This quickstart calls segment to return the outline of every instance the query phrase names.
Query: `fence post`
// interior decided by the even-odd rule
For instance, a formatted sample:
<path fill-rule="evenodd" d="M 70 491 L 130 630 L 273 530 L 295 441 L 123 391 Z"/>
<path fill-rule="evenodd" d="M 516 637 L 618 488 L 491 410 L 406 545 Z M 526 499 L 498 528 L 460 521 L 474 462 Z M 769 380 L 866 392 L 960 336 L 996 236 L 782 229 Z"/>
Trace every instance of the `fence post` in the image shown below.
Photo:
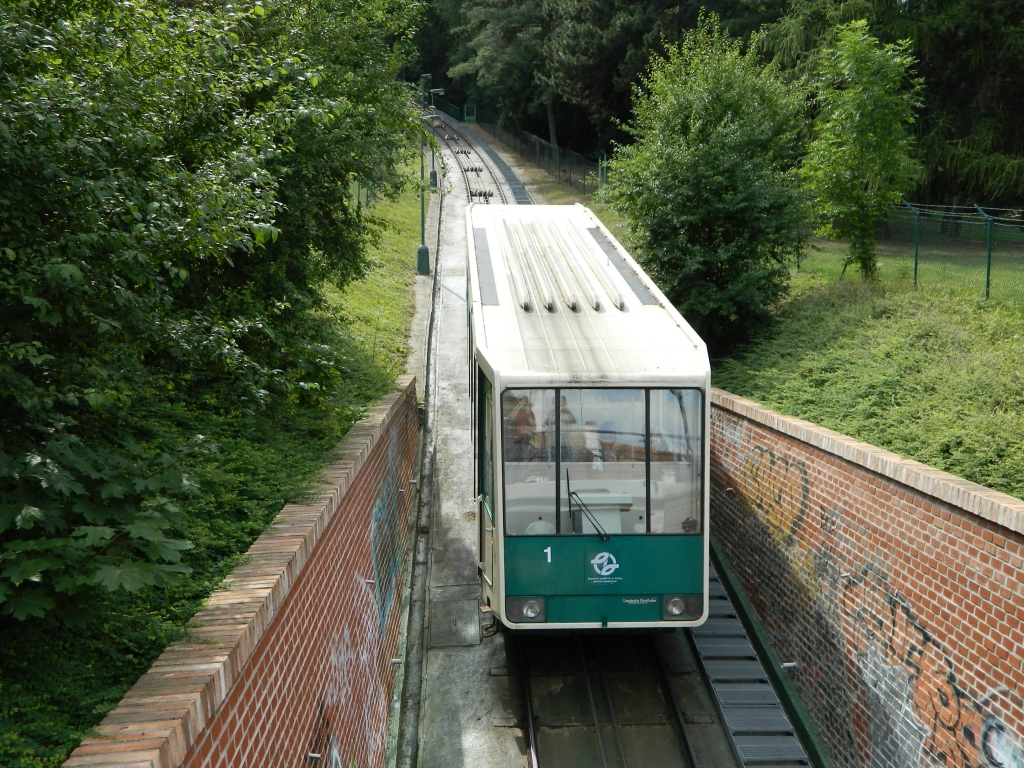
<path fill-rule="evenodd" d="M 985 298 L 989 300 L 990 294 L 991 264 L 992 254 L 993 218 L 986 214 L 982 208 L 976 202 L 974 206 L 985 219 L 987 224 L 987 256 L 986 273 Z"/>
<path fill-rule="evenodd" d="M 919 240 L 920 232 L 920 223 L 921 213 L 907 202 L 903 200 L 903 204 L 914 213 L 915 217 L 914 244 L 914 260 L 913 285 L 916 290 L 918 277 Z"/>

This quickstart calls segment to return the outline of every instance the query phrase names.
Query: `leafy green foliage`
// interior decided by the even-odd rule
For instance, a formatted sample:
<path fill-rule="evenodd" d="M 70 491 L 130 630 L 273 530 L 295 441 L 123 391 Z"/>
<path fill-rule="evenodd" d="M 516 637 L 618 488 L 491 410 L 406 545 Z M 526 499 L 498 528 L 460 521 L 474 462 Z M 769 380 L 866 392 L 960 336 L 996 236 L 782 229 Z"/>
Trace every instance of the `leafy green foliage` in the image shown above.
<path fill-rule="evenodd" d="M 416 9 L 383 0 L 365 3 L 318 0 L 239 11 L 214 5 L 96 0 L 72 4 L 23 3 L 0 5 L 0 276 L 0 614 L 25 619 L 72 606 L 101 592 L 175 584 L 187 573 L 185 527 L 179 500 L 195 487 L 180 464 L 197 446 L 175 434 L 170 441 L 155 440 L 136 415 L 164 397 L 254 414 L 277 398 L 314 402 L 332 397 L 345 365 L 314 310 L 324 302 L 320 286 L 328 279 L 341 286 L 366 270 L 366 247 L 377 240 L 382 226 L 349 199 L 352 181 L 394 195 L 404 183 L 401 168 L 421 130 L 395 77 Z"/>
<path fill-rule="evenodd" d="M 1024 439 L 1024 347 L 1021 343 L 1022 307 L 948 293 L 902 290 L 879 283 L 810 279 L 787 305 L 772 330 L 714 370 L 715 385 L 755 400 L 771 408 L 813 422 L 1019 498 L 1024 498 L 1024 457 L 1019 448 Z"/>
<path fill-rule="evenodd" d="M 818 66 L 818 113 L 814 135 L 800 169 L 800 176 L 809 194 L 817 222 L 816 235 L 850 240 L 849 263 L 856 264 L 865 278 L 873 277 L 877 267 L 874 243 L 874 224 L 915 185 L 921 175 L 921 165 L 912 158 L 913 138 L 909 131 L 922 82 L 910 74 L 913 61 L 904 42 L 884 46 L 869 34 L 867 24 L 862 19 L 839 28 L 835 49 L 823 53 Z"/>
<path fill-rule="evenodd" d="M 913 36 L 915 54 L 920 60 L 919 70 L 928 85 L 926 108 L 921 119 L 921 155 L 929 170 L 929 185 L 935 195 L 950 198 L 968 195 L 991 204 L 1019 205 L 1024 198 L 1024 102 L 1019 97 L 1019 84 L 1024 78 L 1024 6 L 1011 0 L 959 0 L 934 6 L 921 0 L 912 0 L 905 13 Z"/>
<path fill-rule="evenodd" d="M 178 562 L 186 543 L 167 534 L 181 521 L 166 495 L 187 485 L 168 453 L 142 451 L 120 417 L 132 405 L 147 353 L 162 345 L 159 321 L 172 312 L 171 287 L 183 280 L 196 262 L 224 263 L 233 251 L 252 249 L 254 230 L 272 225 L 273 207 L 262 193 L 271 180 L 257 170 L 262 148 L 257 120 L 244 118 L 206 128 L 203 142 L 194 141 L 186 158 L 174 156 L 197 117 L 236 106 L 250 73 L 228 64 L 238 51 L 235 16 L 222 19 L 200 13 L 186 18 L 165 10 L 112 7 L 102 15 L 85 13 L 50 30 L 17 11 L 0 8 L 0 57 L 5 63 L 0 88 L 0 172 L 7 180 L 0 195 L 4 259 L 0 263 L 0 428 L 4 437 L 0 454 L 0 607 L 17 618 L 44 614 L 60 595 L 73 595 L 89 587 L 136 589 L 146 584 L 169 583 L 187 569 Z"/>
<path fill-rule="evenodd" d="M 543 80 L 546 69 L 542 48 L 546 27 L 546 20 L 541 6 L 529 0 L 478 0 L 464 5 L 465 23 L 459 30 L 467 37 L 465 59 L 451 67 L 449 74 L 455 80 L 471 80 L 467 90 L 476 98 L 494 106 L 505 122 L 516 125 L 541 106 L 550 103 L 552 95 Z"/>
<path fill-rule="evenodd" d="M 758 44 L 786 69 L 794 69 L 802 75 L 810 75 L 816 70 L 824 51 L 835 46 L 837 34 L 843 25 L 859 20 L 866 19 L 875 22 L 882 11 L 881 7 L 885 3 L 874 0 L 791 0 L 787 5 L 785 15 L 763 28 Z"/>
<path fill-rule="evenodd" d="M 835 46 L 838 27 L 858 19 L 868 20 L 874 33 L 885 42 L 910 40 L 909 50 L 918 61 L 917 70 L 927 84 L 916 132 L 927 177 L 919 193 L 925 199 L 957 205 L 965 199 L 1005 206 L 1018 205 L 1024 194 L 1024 104 L 1016 95 L 1016 85 L 1024 76 L 1024 6 L 1013 0 L 955 0 L 939 3 L 917 0 L 894 3 L 883 0 L 791 0 L 785 15 L 770 27 L 762 38 L 766 50 L 784 65 L 805 73 L 813 71 L 824 52 Z"/>
<path fill-rule="evenodd" d="M 564 100 L 582 107 L 606 140 L 615 126 L 614 120 L 627 118 L 631 106 L 632 88 L 646 68 L 651 51 L 660 50 L 662 37 L 678 39 L 682 10 L 678 3 L 661 1 L 644 3 L 602 2 L 595 0 L 546 0 L 542 5 L 547 22 L 542 47 L 547 67 L 543 80 Z"/>
<path fill-rule="evenodd" d="M 785 294 L 788 276 L 786 262 L 799 245 L 797 232 L 804 211 L 790 174 L 797 154 L 804 100 L 801 90 L 784 83 L 773 66 L 761 66 L 751 45 L 744 53 L 740 42 L 722 31 L 716 17 L 708 16 L 677 46 L 670 46 L 665 57 L 654 60 L 642 86 L 636 90 L 635 118 L 629 129 L 636 142 L 617 150 L 611 164 L 606 195 L 613 207 L 627 217 L 636 255 L 683 314 L 717 353 L 746 337 L 750 330 L 768 317 L 770 308 Z"/>
<path fill-rule="evenodd" d="M 769 0 L 755 4 L 742 0 L 654 0 L 637 4 L 622 0 L 544 0 L 540 3 L 517 0 L 439 0 L 431 5 L 432 24 L 429 34 L 422 34 L 417 43 L 428 72 L 450 71 L 458 79 L 452 94 L 457 104 L 465 97 L 485 103 L 507 125 L 526 128 L 531 117 L 538 126 L 541 107 L 547 108 L 549 125 L 558 121 L 564 145 L 585 152 L 608 147 L 613 140 L 623 138 L 618 125 L 630 116 L 632 92 L 653 53 L 664 53 L 663 41 L 678 41 L 683 30 L 693 26 L 702 7 L 721 16 L 732 33 L 745 37 L 762 23 L 778 19 L 785 0 Z"/>
<path fill-rule="evenodd" d="M 255 417 L 231 405 L 232 391 L 223 388 L 203 398 L 155 387 L 133 401 L 133 430 L 152 444 L 190 442 L 195 435 L 204 435 L 195 448 L 180 457 L 176 466 L 198 484 L 202 493 L 178 491 L 168 497 L 180 510 L 182 534 L 194 545 L 181 556 L 193 570 L 174 585 L 108 592 L 101 590 L 39 620 L 0 620 L 0 765 L 57 768 L 85 735 L 118 701 L 168 643 L 181 637 L 186 623 L 286 503 L 304 501 L 317 473 L 332 457 L 341 437 L 375 399 L 391 390 L 407 356 L 405 340 L 412 309 L 412 284 L 415 278 L 415 248 L 419 241 L 419 197 L 408 191 L 398 204 L 376 205 L 374 213 L 388 224 L 379 246 L 369 249 L 371 264 L 366 277 L 341 289 L 325 285 L 326 304 L 307 319 L 310 340 L 329 348 L 341 369 L 341 382 L 319 399 L 271 397 Z"/>

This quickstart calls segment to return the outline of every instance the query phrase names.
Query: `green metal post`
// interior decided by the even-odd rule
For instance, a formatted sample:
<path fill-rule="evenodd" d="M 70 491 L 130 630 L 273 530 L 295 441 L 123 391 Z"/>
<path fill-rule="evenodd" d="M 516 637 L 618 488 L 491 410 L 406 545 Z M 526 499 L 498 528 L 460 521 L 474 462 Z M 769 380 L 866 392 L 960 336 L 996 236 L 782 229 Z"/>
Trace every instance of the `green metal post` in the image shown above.
<path fill-rule="evenodd" d="M 920 223 L 920 212 L 904 200 L 905 206 L 914 213 L 915 217 L 914 248 L 914 259 L 913 284 L 916 290 L 917 285 L 918 275 L 919 247 Z"/>
<path fill-rule="evenodd" d="M 985 298 L 989 300 L 990 294 L 991 267 L 992 259 L 992 246 L 993 224 L 993 218 L 984 212 L 984 210 L 976 203 L 973 205 L 986 220 L 987 226 L 987 256 L 986 273 Z"/>
<path fill-rule="evenodd" d="M 918 277 L 919 251 L 920 223 L 920 213 L 915 210 L 915 240 L 914 263 L 914 279 L 913 284 L 916 290 Z"/>
<path fill-rule="evenodd" d="M 436 159 L 435 146 L 436 142 L 435 103 L 435 96 L 444 94 L 444 89 L 430 89 L 430 118 L 432 139 L 431 152 L 432 159 L 429 177 L 431 190 L 435 190 L 438 185 L 438 176 L 436 168 Z"/>
<path fill-rule="evenodd" d="M 421 243 L 417 250 L 417 270 L 420 275 L 430 275 L 429 250 L 425 243 L 425 146 L 424 137 L 421 131 L 421 164 L 420 183 L 421 233 Z M 432 79 L 432 74 L 422 74 L 420 79 L 421 83 L 421 105 L 425 112 L 427 105 L 427 90 L 426 85 L 428 80 Z"/>

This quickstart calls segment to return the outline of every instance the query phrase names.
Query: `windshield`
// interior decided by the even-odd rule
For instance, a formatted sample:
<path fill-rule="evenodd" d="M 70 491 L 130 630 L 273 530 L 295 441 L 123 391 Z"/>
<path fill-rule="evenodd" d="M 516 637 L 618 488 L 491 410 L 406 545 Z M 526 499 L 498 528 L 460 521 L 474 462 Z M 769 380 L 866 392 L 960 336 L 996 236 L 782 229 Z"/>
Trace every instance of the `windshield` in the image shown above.
<path fill-rule="evenodd" d="M 505 527 L 508 535 L 700 533 L 702 520 L 703 398 L 698 389 L 621 389 L 507 389 L 502 399 Z"/>

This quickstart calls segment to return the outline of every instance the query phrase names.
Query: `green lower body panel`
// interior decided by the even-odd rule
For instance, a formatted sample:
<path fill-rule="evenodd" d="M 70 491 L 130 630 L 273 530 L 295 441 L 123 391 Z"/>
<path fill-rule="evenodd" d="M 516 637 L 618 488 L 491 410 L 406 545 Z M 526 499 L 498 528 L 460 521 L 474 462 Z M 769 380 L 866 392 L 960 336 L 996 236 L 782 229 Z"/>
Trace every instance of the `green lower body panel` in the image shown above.
<path fill-rule="evenodd" d="M 543 596 L 546 601 L 546 623 L 641 622 L 662 621 L 663 595 L 704 595 L 706 591 L 704 551 L 704 539 L 698 535 L 680 535 L 614 536 L 606 542 L 595 536 L 511 536 L 504 540 L 505 596 Z"/>
<path fill-rule="evenodd" d="M 662 620 L 662 595 L 640 595 L 635 596 L 555 596 L 548 598 L 546 622 L 551 623 L 585 623 L 598 621 L 605 622 L 653 622 Z"/>

